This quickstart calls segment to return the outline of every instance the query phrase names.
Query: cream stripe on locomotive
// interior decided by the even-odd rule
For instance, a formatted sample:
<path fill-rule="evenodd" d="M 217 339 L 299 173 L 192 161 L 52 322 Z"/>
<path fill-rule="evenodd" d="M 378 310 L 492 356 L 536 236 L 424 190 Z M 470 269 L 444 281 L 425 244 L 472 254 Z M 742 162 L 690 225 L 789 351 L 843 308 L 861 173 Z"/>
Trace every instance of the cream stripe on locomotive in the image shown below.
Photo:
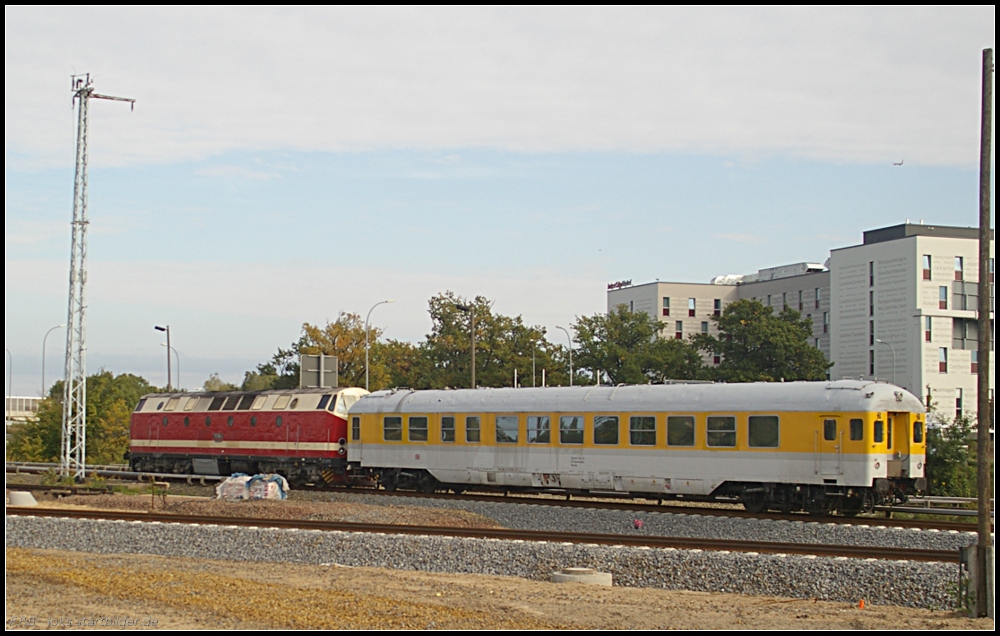
<path fill-rule="evenodd" d="M 215 448 L 261 450 L 297 450 L 323 452 L 336 452 L 343 448 L 341 444 L 334 442 L 327 443 L 286 441 L 269 442 L 265 441 L 232 441 L 196 440 L 192 439 L 178 440 L 150 439 L 132 439 L 131 444 L 131 449 L 136 452 L 151 450 L 171 448 Z"/>

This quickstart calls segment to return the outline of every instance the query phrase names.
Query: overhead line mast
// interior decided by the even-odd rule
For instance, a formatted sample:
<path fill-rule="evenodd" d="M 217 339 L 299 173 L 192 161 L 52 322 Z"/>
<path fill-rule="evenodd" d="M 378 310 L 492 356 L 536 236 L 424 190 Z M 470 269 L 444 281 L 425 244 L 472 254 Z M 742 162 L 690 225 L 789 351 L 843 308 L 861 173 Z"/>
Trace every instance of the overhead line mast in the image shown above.
<path fill-rule="evenodd" d="M 61 475 L 79 480 L 85 478 L 86 452 L 86 339 L 85 316 L 86 312 L 85 291 L 87 272 L 86 267 L 87 191 L 87 177 L 89 100 L 94 98 L 129 102 L 134 110 L 135 99 L 96 94 L 89 74 L 72 76 L 73 101 L 78 109 L 77 146 L 73 205 L 72 238 L 64 386 L 63 397 Z"/>

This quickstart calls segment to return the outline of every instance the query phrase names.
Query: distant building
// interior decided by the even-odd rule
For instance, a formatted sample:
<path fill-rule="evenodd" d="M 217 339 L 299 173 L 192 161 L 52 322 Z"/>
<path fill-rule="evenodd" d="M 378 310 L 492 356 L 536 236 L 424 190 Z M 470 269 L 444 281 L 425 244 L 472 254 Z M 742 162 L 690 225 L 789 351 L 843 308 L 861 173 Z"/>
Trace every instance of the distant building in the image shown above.
<path fill-rule="evenodd" d="M 741 299 L 755 299 L 779 312 L 785 306 L 791 307 L 813 322 L 812 343 L 834 364 L 829 373 L 832 378 L 848 377 L 891 381 L 930 402 L 944 417 L 976 413 L 977 367 L 978 229 L 906 224 L 864 232 L 863 244 L 834 249 L 825 266 L 818 263 L 801 263 L 758 270 L 757 274 L 718 276 L 709 283 L 655 282 L 632 286 L 630 281 L 608 285 L 608 310 L 624 304 L 634 311 L 645 311 L 666 324 L 663 337 L 686 338 L 698 332 L 717 334 L 711 316 L 720 314 L 728 303 Z M 992 321 L 993 301 L 994 247 L 991 241 L 990 281 Z M 992 400 L 995 387 L 993 364 L 989 371 Z M 719 364 L 719 359 L 705 359 L 708 364 Z"/>

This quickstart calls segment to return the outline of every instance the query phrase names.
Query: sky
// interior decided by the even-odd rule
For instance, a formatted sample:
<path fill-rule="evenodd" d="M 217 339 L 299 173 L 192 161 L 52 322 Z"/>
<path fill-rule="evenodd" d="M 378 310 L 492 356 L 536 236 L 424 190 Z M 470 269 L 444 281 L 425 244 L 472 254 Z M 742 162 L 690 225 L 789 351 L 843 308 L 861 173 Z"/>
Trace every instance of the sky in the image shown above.
<path fill-rule="evenodd" d="M 155 325 L 169 325 L 184 388 L 197 389 L 213 372 L 232 382 L 298 338 L 303 322 L 326 324 L 344 311 L 370 317 L 386 338 L 419 343 L 431 329 L 427 300 L 444 291 L 494 300 L 494 310 L 543 327 L 557 344 L 577 317 L 605 311 L 608 282 L 699 281 L 791 263 L 826 261 L 831 249 L 859 243 L 865 230 L 906 222 L 977 226 L 982 49 L 995 46 L 995 7 L 729 8 L 118 8 L 6 8 L 5 19 L 5 390 L 19 396 L 42 393 L 43 344 L 47 386 L 63 375 L 66 332 L 67 310 L 76 129 L 69 76 L 90 72 L 97 93 L 137 99 L 135 106 L 107 100 L 90 101 L 88 217 L 87 369 L 140 374 L 156 385 L 166 385 L 166 347 Z"/>

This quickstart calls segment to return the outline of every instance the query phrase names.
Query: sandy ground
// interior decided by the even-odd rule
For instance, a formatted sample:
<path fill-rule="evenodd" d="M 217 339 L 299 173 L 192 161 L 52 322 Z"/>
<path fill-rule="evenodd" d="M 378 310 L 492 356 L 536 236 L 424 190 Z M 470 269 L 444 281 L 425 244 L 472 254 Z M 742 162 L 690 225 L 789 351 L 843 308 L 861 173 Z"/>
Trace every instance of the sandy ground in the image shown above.
<path fill-rule="evenodd" d="M 807 629 L 994 629 L 993 620 L 968 618 L 960 613 L 779 598 L 539 582 L 508 577 L 438 574 L 365 568 L 234 562 L 125 555 L 102 555 L 55 551 L 6 549 L 6 624 L 8 628 L 181 629 Z M 190 512 L 226 511 L 247 516 L 293 515 L 314 518 L 441 525 L 492 526 L 492 522 L 465 513 L 408 506 L 377 506 L 298 502 L 253 502 L 249 505 L 169 497 L 167 510 Z M 61 504 L 148 510 L 150 497 L 107 496 L 67 499 Z"/>

